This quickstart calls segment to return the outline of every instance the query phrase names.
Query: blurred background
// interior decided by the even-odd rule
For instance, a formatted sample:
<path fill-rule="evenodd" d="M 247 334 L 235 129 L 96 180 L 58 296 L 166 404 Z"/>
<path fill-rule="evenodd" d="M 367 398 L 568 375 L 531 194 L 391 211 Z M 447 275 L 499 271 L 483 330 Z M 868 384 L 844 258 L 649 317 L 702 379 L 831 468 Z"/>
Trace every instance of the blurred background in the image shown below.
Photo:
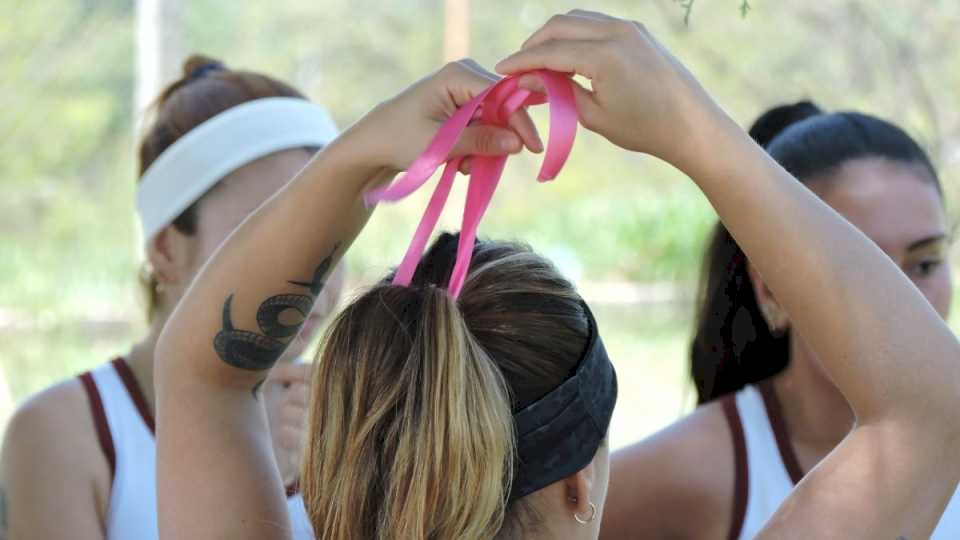
<path fill-rule="evenodd" d="M 15 404 L 44 387 L 126 352 L 145 326 L 144 303 L 136 280 L 142 253 L 134 206 L 136 132 L 146 106 L 165 83 L 179 77 L 181 63 L 191 51 L 213 55 L 232 67 L 262 71 L 289 81 L 326 107 L 345 128 L 372 106 L 448 60 L 470 55 L 488 67 L 512 51 L 553 13 L 581 7 L 639 20 L 686 63 L 721 104 L 744 126 L 770 105 L 809 97 L 826 109 L 858 109 L 893 120 L 919 138 L 938 165 L 952 208 L 957 208 L 960 165 L 960 2 L 944 0 L 886 2 L 782 0 L 723 1 L 619 0 L 580 2 L 553 0 L 272 0 L 268 2 L 217 0 L 4 0 L 0 27 L 0 315 L 0 429 Z M 694 394 L 686 379 L 692 309 L 704 238 L 716 216 L 694 185 L 679 173 L 653 159 L 627 154 L 581 129 L 571 160 L 556 182 L 542 186 L 534 181 L 539 158 L 525 155 L 512 159 L 481 231 L 486 237 L 522 239 L 556 261 L 591 301 L 620 374 L 621 396 L 611 432 L 611 445 L 620 446 L 658 429 L 692 408 Z M 348 256 L 350 282 L 346 295 L 371 282 L 400 260 L 429 194 L 424 193 L 398 206 L 382 207 Z M 456 229 L 462 193 L 455 193 L 442 225 Z M 534 115 L 545 129 L 543 110 Z"/>

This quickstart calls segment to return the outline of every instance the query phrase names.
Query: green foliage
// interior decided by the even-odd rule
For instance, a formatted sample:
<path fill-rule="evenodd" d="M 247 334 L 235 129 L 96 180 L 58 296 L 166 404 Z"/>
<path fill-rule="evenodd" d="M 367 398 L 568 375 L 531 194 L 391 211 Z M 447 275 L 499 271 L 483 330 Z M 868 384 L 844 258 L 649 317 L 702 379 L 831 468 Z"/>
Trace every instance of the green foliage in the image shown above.
<path fill-rule="evenodd" d="M 689 25 L 690 18 L 695 0 L 674 0 L 684 11 L 683 19 L 685 24 Z M 748 0 L 742 0 L 739 10 L 742 17 L 746 17 L 751 8 Z"/>
<path fill-rule="evenodd" d="M 133 206 L 135 177 L 132 97 L 135 77 L 135 15 L 132 1 L 14 0 L 10 15 L 0 18 L 0 69 L 5 87 L 0 93 L 0 323 L 0 360 L 16 398 L 124 349 L 144 324 L 135 280 L 140 255 Z M 692 18 L 693 0 L 600 0 L 589 7 L 641 21 L 692 70 L 722 105 L 744 125 L 771 104 L 810 96 L 827 108 L 858 108 L 890 118 L 918 136 L 932 151 L 954 204 L 960 163 L 960 109 L 954 89 L 960 88 L 960 42 L 953 37 L 960 18 L 960 3 L 909 2 L 874 4 L 848 0 L 827 3 L 798 0 L 740 4 L 742 19 L 731 2 L 698 2 Z M 544 186 L 534 182 L 540 156 L 522 156 L 511 160 L 481 234 L 526 240 L 583 282 L 614 280 L 691 283 L 696 279 L 704 236 L 716 218 L 690 180 L 655 160 L 619 151 L 582 129 L 570 163 L 556 182 Z M 373 105 L 443 63 L 443 2 L 436 0 L 389 2 L 366 0 L 227 2 L 223 0 L 165 0 L 180 6 L 165 48 L 183 53 L 202 50 L 234 67 L 261 70 L 291 81 L 312 97 L 328 106 L 341 126 L 348 126 Z M 574 0 L 472 0 L 471 55 L 488 67 L 508 54 L 552 14 L 580 7 Z M 367 284 L 400 259 L 429 193 L 402 204 L 381 208 L 350 255 L 354 281 Z M 460 181 L 441 225 L 455 230 L 465 182 Z M 687 323 L 672 319 L 671 339 L 680 340 L 670 350 L 681 351 Z M 651 322 L 640 317 L 628 321 L 620 337 L 628 341 L 629 326 L 646 327 Z M 538 110 L 535 118 L 545 127 L 545 114 Z"/>

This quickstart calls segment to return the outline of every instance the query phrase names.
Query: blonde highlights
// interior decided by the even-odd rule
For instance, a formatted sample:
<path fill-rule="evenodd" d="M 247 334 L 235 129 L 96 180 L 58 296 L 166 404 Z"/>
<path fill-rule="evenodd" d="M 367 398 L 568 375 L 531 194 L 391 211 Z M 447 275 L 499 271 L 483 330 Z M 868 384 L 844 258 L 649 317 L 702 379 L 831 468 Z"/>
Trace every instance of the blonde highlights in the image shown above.
<path fill-rule="evenodd" d="M 411 288 L 381 284 L 364 294 L 346 308 L 332 324 L 314 376 L 307 448 L 301 482 L 306 506 L 319 540 L 490 539 L 519 528 L 506 515 L 515 449 L 512 411 L 557 387 L 576 365 L 588 332 L 579 296 L 549 263 L 523 246 L 501 243 L 478 243 L 471 270 L 458 304 L 443 288 L 454 258 L 455 236 L 445 234 L 424 257 Z"/>

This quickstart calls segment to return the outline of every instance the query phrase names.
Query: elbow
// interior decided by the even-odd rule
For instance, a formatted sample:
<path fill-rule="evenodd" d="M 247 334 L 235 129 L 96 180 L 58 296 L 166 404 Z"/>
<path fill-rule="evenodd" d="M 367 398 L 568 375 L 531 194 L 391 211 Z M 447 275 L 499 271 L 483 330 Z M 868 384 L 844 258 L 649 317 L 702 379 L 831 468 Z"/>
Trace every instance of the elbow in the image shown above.
<path fill-rule="evenodd" d="M 953 346 L 945 349 L 943 357 L 953 360 L 948 363 L 949 369 L 944 372 L 934 374 L 930 381 L 918 383 L 921 387 L 914 394 L 919 406 L 912 415 L 911 423 L 917 428 L 926 432 L 927 440 L 942 447 L 960 464 L 960 406 L 960 343 L 954 341 Z"/>

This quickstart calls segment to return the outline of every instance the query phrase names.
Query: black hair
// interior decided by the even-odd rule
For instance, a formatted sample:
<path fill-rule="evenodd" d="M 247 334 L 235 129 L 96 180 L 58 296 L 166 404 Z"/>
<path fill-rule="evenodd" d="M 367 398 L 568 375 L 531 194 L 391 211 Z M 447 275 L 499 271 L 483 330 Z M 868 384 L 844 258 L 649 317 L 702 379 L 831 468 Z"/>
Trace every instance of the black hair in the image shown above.
<path fill-rule="evenodd" d="M 699 405 L 782 372 L 789 363 L 789 331 L 778 336 L 771 333 L 760 311 L 748 270 L 748 261 L 745 254 L 722 223 L 718 222 L 713 229 L 702 263 L 696 320 L 696 332 L 691 345 L 691 376 L 697 390 Z M 802 183 L 834 181 L 839 176 L 831 174 L 851 160 L 878 157 L 901 163 L 918 165 L 929 173 L 929 178 L 942 196 L 942 187 L 928 155 L 905 131 L 885 120 L 857 112 L 825 113 L 809 100 L 792 104 L 777 106 L 762 114 L 749 129 L 750 136 L 790 173 Z"/>

